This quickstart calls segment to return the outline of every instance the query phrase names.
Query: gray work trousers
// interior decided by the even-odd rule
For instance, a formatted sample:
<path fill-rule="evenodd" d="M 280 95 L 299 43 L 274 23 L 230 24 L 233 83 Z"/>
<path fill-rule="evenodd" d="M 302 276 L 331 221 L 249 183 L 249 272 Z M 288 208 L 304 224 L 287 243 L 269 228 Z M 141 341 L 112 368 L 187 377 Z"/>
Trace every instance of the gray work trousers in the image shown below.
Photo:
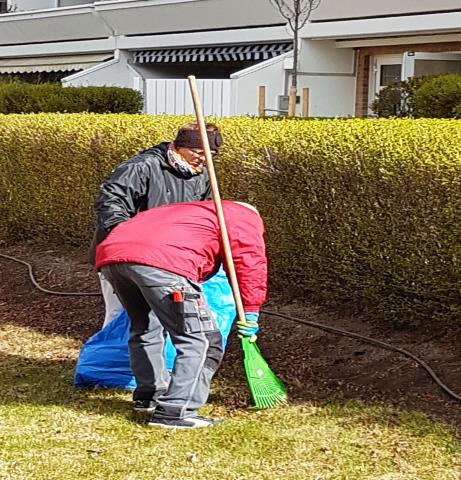
<path fill-rule="evenodd" d="M 196 410 L 206 403 L 212 378 L 219 366 L 223 356 L 222 338 L 213 314 L 208 307 L 200 286 L 184 277 L 158 268 L 130 263 L 121 263 L 102 266 L 101 271 L 110 282 L 131 320 L 129 346 L 131 368 L 138 384 L 133 396 L 135 400 L 152 399 L 157 401 L 156 416 L 168 418 L 186 418 L 196 415 Z M 165 367 L 164 352 L 166 331 L 169 335 L 177 353 L 171 376 Z"/>

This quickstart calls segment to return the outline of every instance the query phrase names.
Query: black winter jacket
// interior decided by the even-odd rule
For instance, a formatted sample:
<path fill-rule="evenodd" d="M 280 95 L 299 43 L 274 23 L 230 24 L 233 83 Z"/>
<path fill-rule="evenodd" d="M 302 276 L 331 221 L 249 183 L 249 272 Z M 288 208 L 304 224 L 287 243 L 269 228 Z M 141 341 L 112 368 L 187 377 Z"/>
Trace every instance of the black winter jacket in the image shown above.
<path fill-rule="evenodd" d="M 132 158 L 121 163 L 103 182 L 95 202 L 96 225 L 96 231 L 90 251 L 90 260 L 93 264 L 96 245 L 101 242 L 116 225 L 132 217 L 141 211 L 155 207 L 175 203 L 200 201 L 211 199 L 211 189 L 208 174 L 205 168 L 201 174 L 186 178 L 170 166 L 167 159 L 167 152 L 169 143 L 162 143 L 136 155 Z"/>

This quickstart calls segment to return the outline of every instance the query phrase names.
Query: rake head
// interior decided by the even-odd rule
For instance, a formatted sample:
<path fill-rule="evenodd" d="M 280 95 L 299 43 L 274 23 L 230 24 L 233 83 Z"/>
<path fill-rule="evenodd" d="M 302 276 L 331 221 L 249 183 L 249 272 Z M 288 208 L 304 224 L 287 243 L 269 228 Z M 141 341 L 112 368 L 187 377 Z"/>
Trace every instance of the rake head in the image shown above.
<path fill-rule="evenodd" d="M 280 405 L 287 404 L 287 397 L 286 388 L 278 377 L 273 373 L 264 359 L 258 347 L 255 342 L 250 342 L 248 338 L 242 338 L 242 344 L 244 355 L 244 366 L 250 391 L 252 395 L 256 408 L 260 409 L 271 408 Z"/>

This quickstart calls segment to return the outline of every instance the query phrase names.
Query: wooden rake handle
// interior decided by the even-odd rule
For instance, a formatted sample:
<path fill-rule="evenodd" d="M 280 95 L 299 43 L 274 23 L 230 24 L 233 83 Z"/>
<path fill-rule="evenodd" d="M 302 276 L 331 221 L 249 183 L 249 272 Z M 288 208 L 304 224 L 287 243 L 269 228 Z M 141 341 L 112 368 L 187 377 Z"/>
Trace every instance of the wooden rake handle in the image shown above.
<path fill-rule="evenodd" d="M 212 192 L 212 196 L 216 212 L 218 218 L 228 275 L 230 280 L 239 320 L 245 321 L 245 316 L 234 264 L 223 211 L 221 199 L 212 157 L 207 135 L 204 118 L 195 76 L 191 75 L 188 79 L 199 129 L 209 175 Z"/>

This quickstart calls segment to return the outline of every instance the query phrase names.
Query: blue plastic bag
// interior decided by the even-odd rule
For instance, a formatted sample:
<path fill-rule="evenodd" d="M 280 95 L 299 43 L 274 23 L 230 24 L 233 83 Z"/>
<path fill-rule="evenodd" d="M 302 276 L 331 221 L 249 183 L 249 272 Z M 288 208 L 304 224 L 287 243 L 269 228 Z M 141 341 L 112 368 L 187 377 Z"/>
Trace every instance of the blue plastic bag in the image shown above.
<path fill-rule="evenodd" d="M 74 385 L 78 388 L 84 388 L 93 387 L 131 389 L 136 388 L 136 383 L 129 365 L 128 341 L 130 321 L 125 311 L 121 310 L 118 316 L 104 328 L 91 337 L 82 347 L 76 366 L 74 378 Z M 203 290 L 209 306 L 216 316 L 216 320 L 223 339 L 223 347 L 225 348 L 227 340 L 236 312 L 231 288 L 222 268 L 217 274 L 202 285 Z M 176 352 L 169 338 L 166 339 L 165 356 L 166 367 L 171 370 L 173 366 Z"/>

